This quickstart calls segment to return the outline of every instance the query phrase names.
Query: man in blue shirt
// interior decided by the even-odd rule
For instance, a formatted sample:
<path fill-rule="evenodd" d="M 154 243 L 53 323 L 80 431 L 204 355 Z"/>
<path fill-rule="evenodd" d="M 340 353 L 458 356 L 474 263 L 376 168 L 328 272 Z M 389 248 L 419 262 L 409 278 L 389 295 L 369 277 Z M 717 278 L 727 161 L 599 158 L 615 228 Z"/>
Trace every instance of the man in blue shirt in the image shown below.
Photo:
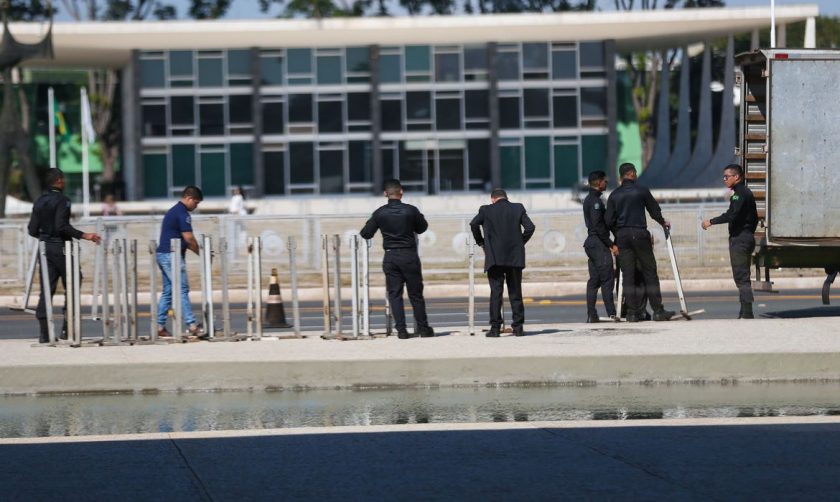
<path fill-rule="evenodd" d="M 158 337 L 168 337 L 172 335 L 166 330 L 167 315 L 172 303 L 172 268 L 170 239 L 181 239 L 181 302 L 184 320 L 187 325 L 191 335 L 199 335 L 200 331 L 189 299 L 189 287 L 186 268 L 185 257 L 187 248 L 199 255 L 199 246 L 192 229 L 190 212 L 194 210 L 204 198 L 202 192 L 198 187 L 188 186 L 183 190 L 181 200 L 168 210 L 162 222 L 159 244 L 156 253 L 156 258 L 163 277 L 163 290 L 159 301 L 158 312 Z M 182 329 L 179 325 L 173 329 Z"/>

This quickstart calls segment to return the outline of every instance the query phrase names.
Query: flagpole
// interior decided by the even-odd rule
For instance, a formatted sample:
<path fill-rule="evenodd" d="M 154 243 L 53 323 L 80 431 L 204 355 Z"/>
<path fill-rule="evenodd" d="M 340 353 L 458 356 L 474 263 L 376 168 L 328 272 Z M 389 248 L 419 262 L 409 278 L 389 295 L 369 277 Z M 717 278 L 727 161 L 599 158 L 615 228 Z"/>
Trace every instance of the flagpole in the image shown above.
<path fill-rule="evenodd" d="M 770 43 L 771 49 L 776 49 L 776 21 L 775 4 L 775 0 L 771 0 L 771 26 Z"/>
<path fill-rule="evenodd" d="M 49 161 L 50 168 L 56 168 L 57 166 L 56 160 L 55 139 L 55 106 L 54 91 L 52 87 L 49 87 L 48 92 L 48 119 L 49 141 L 49 152 L 50 156 Z"/>
<path fill-rule="evenodd" d="M 81 104 L 82 108 L 81 119 L 82 164 L 82 180 L 83 186 L 82 190 L 83 200 L 83 215 L 86 219 L 90 217 L 90 202 L 89 179 L 89 140 L 86 120 L 90 113 L 90 107 L 87 95 L 86 88 L 82 87 L 80 91 L 81 95 Z"/>

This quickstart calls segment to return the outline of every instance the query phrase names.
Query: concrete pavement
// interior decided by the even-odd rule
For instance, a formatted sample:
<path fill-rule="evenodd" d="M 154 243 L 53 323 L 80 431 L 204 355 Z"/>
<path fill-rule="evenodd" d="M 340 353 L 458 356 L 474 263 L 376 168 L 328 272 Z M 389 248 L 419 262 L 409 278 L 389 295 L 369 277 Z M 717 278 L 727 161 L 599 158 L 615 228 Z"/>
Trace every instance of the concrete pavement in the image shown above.
<path fill-rule="evenodd" d="M 762 319 L 747 321 L 705 320 L 637 323 L 565 324 L 527 326 L 528 336 L 492 339 L 464 334 L 462 326 L 438 330 L 438 338 L 399 340 L 395 337 L 362 341 L 328 341 L 311 332 L 312 338 L 297 340 L 267 340 L 231 343 L 193 343 L 173 345 L 68 348 L 35 347 L 27 340 L 0 340 L 0 394 L 113 391 L 134 392 L 193 390 L 305 388 L 340 388 L 530 384 L 759 381 L 772 380 L 840 380 L 840 342 L 835 318 L 803 319 Z"/>
<path fill-rule="evenodd" d="M 783 418 L 473 424 L 431 424 L 293 429 L 238 432 L 181 433 L 115 436 L 0 440 L 0 485 L 5 500 L 216 500 L 532 500 L 589 499 L 636 500 L 762 500 L 835 499 L 840 489 L 840 417 Z"/>

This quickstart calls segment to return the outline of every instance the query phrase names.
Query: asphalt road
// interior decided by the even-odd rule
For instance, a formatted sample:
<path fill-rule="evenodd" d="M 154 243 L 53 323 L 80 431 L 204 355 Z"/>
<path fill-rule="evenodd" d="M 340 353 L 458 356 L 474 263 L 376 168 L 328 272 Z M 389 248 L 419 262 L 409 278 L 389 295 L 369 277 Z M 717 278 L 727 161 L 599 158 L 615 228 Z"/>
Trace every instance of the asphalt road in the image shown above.
<path fill-rule="evenodd" d="M 819 289 L 809 290 L 791 290 L 776 294 L 756 294 L 755 313 L 760 318 L 840 317 L 840 298 L 835 298 L 834 305 L 822 306 Z M 528 323 L 540 324 L 584 322 L 586 316 L 584 295 L 543 298 L 526 298 L 526 332 Z M 739 309 L 737 294 L 734 290 L 687 295 L 688 310 L 705 309 L 705 313 L 698 315 L 697 319 L 727 319 L 736 317 Z M 428 299 L 427 305 L 431 326 L 467 326 L 467 298 L 457 299 Z M 0 339 L 18 339 L 37 338 L 37 324 L 33 315 L 0 307 Z M 323 313 L 321 303 L 303 301 L 300 306 L 303 331 L 320 330 L 323 326 Z M 244 333 L 246 329 L 246 313 L 244 304 L 231 305 L 232 330 Z M 476 298 L 476 330 L 486 329 L 488 323 L 487 298 Z M 371 315 L 371 329 L 375 332 L 384 332 L 385 324 L 382 302 L 376 302 Z M 87 320 L 83 324 L 83 333 L 86 338 L 101 336 L 102 330 L 101 323 Z M 149 334 L 149 316 L 147 307 L 142 307 L 139 316 L 139 331 L 141 335 Z M 350 302 L 344 302 L 342 326 L 345 333 L 351 330 Z M 680 310 L 677 296 L 667 294 L 664 299 L 666 307 L 672 310 Z M 287 300 L 285 307 L 287 321 L 292 322 L 291 304 Z M 219 314 L 222 308 L 216 305 L 217 330 L 221 325 Z M 265 333 L 278 332 L 291 332 L 291 329 L 278 330 L 267 328 Z M 407 314 L 411 328 L 411 311 L 409 303 L 406 299 Z M 603 317 L 605 313 L 599 298 L 599 311 Z M 194 311 L 200 316 L 200 305 L 194 305 Z M 506 319 L 510 319 L 510 309 L 506 304 Z M 89 315 L 89 308 L 84 308 L 83 315 Z"/>

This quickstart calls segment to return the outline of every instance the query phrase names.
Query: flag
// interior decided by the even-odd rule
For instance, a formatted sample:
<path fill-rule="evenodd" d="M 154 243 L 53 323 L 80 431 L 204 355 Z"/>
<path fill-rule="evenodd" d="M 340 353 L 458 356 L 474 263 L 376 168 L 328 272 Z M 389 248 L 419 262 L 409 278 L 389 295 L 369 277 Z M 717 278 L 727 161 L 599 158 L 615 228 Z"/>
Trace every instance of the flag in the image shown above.
<path fill-rule="evenodd" d="M 95 143 L 96 139 L 96 134 L 93 126 L 92 115 L 90 105 L 86 91 L 83 88 L 81 103 L 81 118 L 83 131 L 86 138 L 89 143 Z"/>
<path fill-rule="evenodd" d="M 66 123 L 64 116 L 59 107 L 57 101 L 54 105 L 54 127 L 57 127 L 59 134 L 63 137 L 68 137 L 68 131 Z"/>

